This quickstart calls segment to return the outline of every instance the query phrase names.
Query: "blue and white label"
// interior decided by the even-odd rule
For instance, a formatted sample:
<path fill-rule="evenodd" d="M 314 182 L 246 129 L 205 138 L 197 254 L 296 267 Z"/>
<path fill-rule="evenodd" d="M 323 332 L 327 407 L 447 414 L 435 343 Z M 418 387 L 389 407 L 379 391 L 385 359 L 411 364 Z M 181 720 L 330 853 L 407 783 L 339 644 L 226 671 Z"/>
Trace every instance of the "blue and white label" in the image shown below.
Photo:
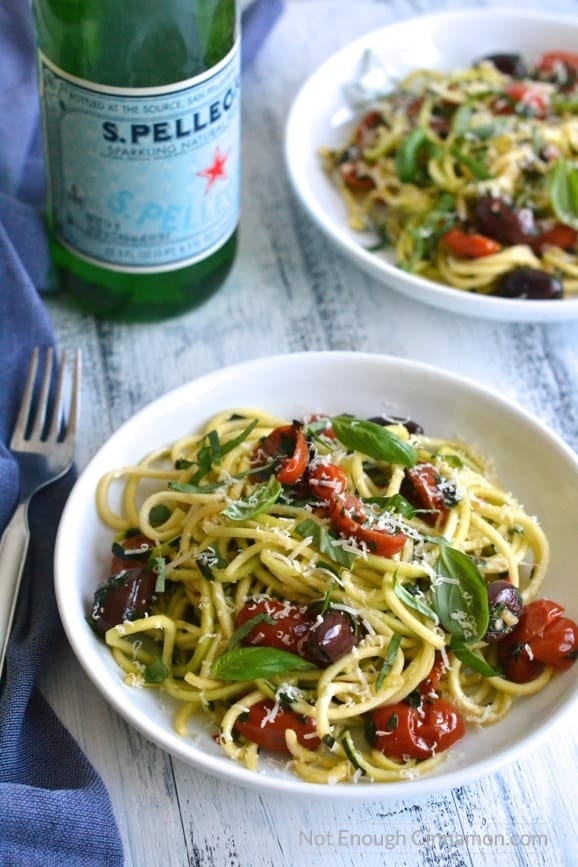
<path fill-rule="evenodd" d="M 53 231 L 62 244 L 86 260 L 123 272 L 152 273 L 185 267 L 203 259 L 219 248 L 233 233 L 238 224 L 240 204 L 240 118 L 239 53 L 238 45 L 215 67 L 200 76 L 164 87 L 130 89 L 100 86 L 65 74 L 40 53 L 40 84 L 43 97 L 45 135 L 49 188 L 49 203 Z"/>

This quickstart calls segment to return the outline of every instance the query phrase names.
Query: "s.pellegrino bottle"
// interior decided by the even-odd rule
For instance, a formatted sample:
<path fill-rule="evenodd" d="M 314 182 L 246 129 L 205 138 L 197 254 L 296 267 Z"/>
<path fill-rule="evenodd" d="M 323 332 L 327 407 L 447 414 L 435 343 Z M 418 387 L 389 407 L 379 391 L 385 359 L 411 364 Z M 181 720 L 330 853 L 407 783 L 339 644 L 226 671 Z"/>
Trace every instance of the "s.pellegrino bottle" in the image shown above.
<path fill-rule="evenodd" d="M 47 215 L 53 260 L 60 285 L 87 311 L 100 316 L 134 320 L 154 320 L 181 313 L 207 299 L 224 281 L 235 258 L 240 204 L 240 111 L 239 22 L 235 0 L 33 0 L 48 182 Z"/>

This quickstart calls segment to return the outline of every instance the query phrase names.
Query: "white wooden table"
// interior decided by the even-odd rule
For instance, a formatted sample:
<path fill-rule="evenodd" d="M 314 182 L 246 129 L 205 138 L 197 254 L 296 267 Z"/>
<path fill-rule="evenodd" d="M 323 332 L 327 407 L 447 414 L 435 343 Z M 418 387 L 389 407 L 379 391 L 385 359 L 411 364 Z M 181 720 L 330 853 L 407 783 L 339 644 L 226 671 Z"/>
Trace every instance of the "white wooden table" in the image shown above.
<path fill-rule="evenodd" d="M 205 372 L 249 358 L 299 350 L 338 349 L 379 352 L 426 361 L 485 383 L 529 409 L 578 450 L 578 322 L 544 326 L 475 321 L 422 306 L 377 284 L 335 253 L 295 202 L 284 170 L 282 149 L 285 117 L 300 84 L 323 60 L 351 39 L 385 23 L 429 11 L 473 4 L 412 0 L 288 0 L 287 9 L 243 83 L 244 123 L 244 203 L 240 254 L 225 287 L 201 309 L 165 323 L 135 326 L 98 321 L 73 311 L 57 297 L 47 299 L 61 346 L 81 346 L 84 357 L 83 415 L 77 462 L 80 469 L 120 423 L 160 394 Z M 567 867 L 577 864 L 577 726 L 574 718 L 559 727 L 552 738 L 521 761 L 471 785 L 417 801 L 409 786 L 406 800 L 350 805 L 263 796 L 213 779 L 174 759 L 146 741 L 108 707 L 67 648 L 41 683 L 51 704 L 100 772 L 110 792 L 123 839 L 128 867 L 311 865 L 489 865 Z M 547 7 L 578 15 L 578 0 L 551 0 Z M 540 2 L 511 3 L 539 9 Z"/>

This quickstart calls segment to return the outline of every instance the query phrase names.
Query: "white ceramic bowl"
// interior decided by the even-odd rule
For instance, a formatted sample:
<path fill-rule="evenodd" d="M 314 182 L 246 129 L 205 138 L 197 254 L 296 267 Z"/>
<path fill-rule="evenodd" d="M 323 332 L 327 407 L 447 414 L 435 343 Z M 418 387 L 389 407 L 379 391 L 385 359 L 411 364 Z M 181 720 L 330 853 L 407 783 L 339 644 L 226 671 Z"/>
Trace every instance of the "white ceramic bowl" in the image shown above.
<path fill-rule="evenodd" d="M 73 650 L 91 681 L 118 713 L 154 743 L 184 761 L 214 775 L 247 786 L 308 797 L 376 799 L 416 796 L 463 783 L 495 770 L 535 744 L 573 705 L 578 689 L 578 665 L 554 679 L 541 694 L 518 701 L 505 721 L 485 730 L 470 731 L 444 764 L 428 777 L 402 783 L 323 786 L 305 783 L 263 756 L 259 773 L 247 770 L 227 758 L 214 743 L 201 718 L 192 725 L 191 737 L 181 737 L 173 731 L 171 705 L 159 692 L 127 687 L 110 653 L 85 622 L 96 588 L 108 571 L 111 531 L 100 523 L 95 506 L 95 490 L 99 477 L 110 469 L 135 462 L 152 449 L 196 429 L 219 410 L 241 406 L 263 408 L 289 419 L 317 411 L 371 416 L 383 412 L 409 416 L 420 422 L 430 435 L 458 436 L 476 444 L 494 459 L 505 486 L 514 492 L 530 512 L 539 516 L 552 544 L 552 565 L 544 592 L 565 606 L 575 620 L 578 614 L 574 574 L 569 565 L 578 561 L 578 458 L 566 445 L 526 413 L 482 387 L 427 365 L 382 356 L 344 352 L 296 353 L 256 360 L 220 370 L 180 387 L 141 410 L 112 436 L 81 474 L 69 498 L 61 522 L 55 552 L 56 593 L 62 621 Z"/>
<path fill-rule="evenodd" d="M 286 127 L 285 150 L 286 165 L 294 190 L 305 209 L 328 238 L 348 257 L 380 282 L 416 300 L 457 313 L 492 319 L 523 321 L 552 321 L 578 318 L 578 298 L 540 301 L 501 298 L 466 292 L 407 273 L 396 267 L 383 251 L 371 253 L 367 248 L 375 244 L 376 237 L 349 229 L 343 201 L 323 169 L 318 153 L 320 147 L 339 147 L 346 140 L 355 116 L 343 93 L 343 86 L 354 80 L 364 51 L 369 48 L 379 57 L 391 82 L 391 87 L 413 69 L 426 67 L 448 71 L 468 66 L 476 59 L 486 54 L 500 52 L 517 52 L 534 61 L 545 51 L 559 49 L 575 51 L 578 44 L 578 19 L 532 12 L 526 9 L 467 10 L 413 18 L 376 30 L 353 42 L 326 61 L 303 85 L 292 106 Z M 385 293 L 382 304 L 388 304 Z"/>

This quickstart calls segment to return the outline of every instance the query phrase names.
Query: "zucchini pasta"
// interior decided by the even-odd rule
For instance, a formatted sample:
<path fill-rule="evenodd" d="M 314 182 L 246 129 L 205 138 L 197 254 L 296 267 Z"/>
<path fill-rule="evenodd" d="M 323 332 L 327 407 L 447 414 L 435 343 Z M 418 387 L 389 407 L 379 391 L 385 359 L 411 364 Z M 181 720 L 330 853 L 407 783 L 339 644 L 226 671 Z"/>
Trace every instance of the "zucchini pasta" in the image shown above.
<path fill-rule="evenodd" d="M 357 122 L 349 139 L 336 149 L 324 149 L 321 155 L 326 169 L 342 195 L 352 229 L 372 232 L 380 240 L 375 249 L 392 250 L 397 267 L 460 290 L 513 298 L 554 299 L 578 295 L 578 87 L 577 82 L 578 55 L 551 51 L 530 67 L 518 55 L 492 55 L 469 68 L 446 73 L 434 70 L 417 70 L 408 75 L 393 92 L 380 98 Z"/>
<path fill-rule="evenodd" d="M 578 629 L 555 603 L 538 597 L 550 559 L 547 540 L 537 521 L 495 479 L 491 464 L 467 443 L 427 436 L 414 421 L 385 418 L 315 417 L 289 422 L 249 408 L 219 413 L 203 429 L 145 457 L 140 463 L 110 471 L 99 483 L 96 501 L 101 518 L 113 532 L 111 576 L 96 592 L 90 622 L 107 643 L 130 687 L 158 690 L 176 700 L 175 729 L 185 738 L 192 715 L 203 714 L 227 756 L 256 770 L 261 749 L 280 754 L 302 779 L 317 783 L 407 780 L 432 770 L 469 726 L 491 725 L 506 716 L 514 700 L 544 688 L 554 671 L 568 667 L 577 653 Z M 519 631 L 527 627 L 528 611 L 546 627 L 563 621 L 572 625 L 571 645 L 549 641 L 549 654 Z"/>

